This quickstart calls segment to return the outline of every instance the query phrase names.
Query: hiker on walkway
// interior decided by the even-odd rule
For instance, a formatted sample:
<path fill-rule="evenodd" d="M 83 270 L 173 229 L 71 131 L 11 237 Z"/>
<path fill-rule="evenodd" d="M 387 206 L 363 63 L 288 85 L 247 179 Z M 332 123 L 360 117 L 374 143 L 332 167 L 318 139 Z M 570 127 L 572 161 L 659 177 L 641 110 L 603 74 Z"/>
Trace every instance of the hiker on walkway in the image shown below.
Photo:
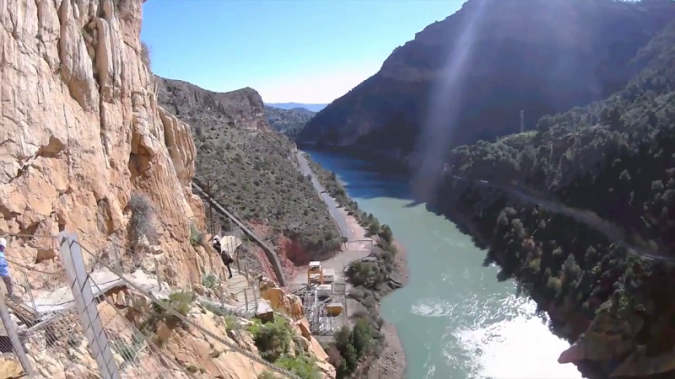
<path fill-rule="evenodd" d="M 7 297 L 10 298 L 15 299 L 13 282 L 11 277 L 9 271 L 8 263 L 5 257 L 7 242 L 5 238 L 0 238 L 0 276 L 4 282 L 7 292 Z"/>
<path fill-rule="evenodd" d="M 223 262 L 226 266 L 228 270 L 229 275 L 229 279 L 233 277 L 230 265 L 233 263 L 233 260 L 227 252 L 222 249 L 222 246 L 220 240 L 221 240 L 220 236 L 217 235 L 213 237 L 212 241 L 212 245 L 215 250 L 219 253 Z"/>

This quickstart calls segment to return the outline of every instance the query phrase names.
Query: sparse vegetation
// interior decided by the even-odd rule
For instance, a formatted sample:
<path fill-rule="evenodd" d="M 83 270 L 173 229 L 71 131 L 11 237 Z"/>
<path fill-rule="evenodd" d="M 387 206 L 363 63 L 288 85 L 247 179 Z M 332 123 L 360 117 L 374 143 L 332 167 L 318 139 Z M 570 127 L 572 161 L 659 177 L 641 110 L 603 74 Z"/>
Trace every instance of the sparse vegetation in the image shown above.
<path fill-rule="evenodd" d="M 146 195 L 138 193 L 133 193 L 127 205 L 127 207 L 131 213 L 128 226 L 128 237 L 132 244 L 137 242 L 144 236 L 152 243 L 157 239 L 157 232 L 154 226 L 154 209 L 150 200 Z"/>
<path fill-rule="evenodd" d="M 321 379 L 320 371 L 316 363 L 315 358 L 305 354 L 301 354 L 293 357 L 285 356 L 280 357 L 275 363 L 278 366 L 294 373 L 302 379 Z"/>
<path fill-rule="evenodd" d="M 279 377 L 273 373 L 269 371 L 265 371 L 258 375 L 257 379 L 279 379 Z"/>
<path fill-rule="evenodd" d="M 146 42 L 142 41 L 141 42 L 141 59 L 142 61 L 148 69 L 149 70 L 151 70 L 151 50 L 149 46 Z"/>
<path fill-rule="evenodd" d="M 252 333 L 254 341 L 259 350 L 261 357 L 266 360 L 273 363 L 277 361 L 280 357 L 289 352 L 289 348 L 292 340 L 293 331 L 285 318 L 280 316 L 274 318 L 273 322 L 263 323 L 257 319 L 248 327 L 248 331 Z"/>
<path fill-rule="evenodd" d="M 147 336 L 157 332 L 157 326 L 160 321 L 167 325 L 171 329 L 178 327 L 187 327 L 182 319 L 165 309 L 171 309 L 183 316 L 187 316 L 192 308 L 195 298 L 195 294 L 190 291 L 179 291 L 170 294 L 168 299 L 164 300 L 159 300 L 159 303 L 153 303 L 151 312 L 143 323 L 139 329 Z"/>
<path fill-rule="evenodd" d="M 228 332 L 239 329 L 239 325 L 237 322 L 237 318 L 231 315 L 226 315 L 225 318 L 226 331 Z"/>
<path fill-rule="evenodd" d="M 197 228 L 197 227 L 194 222 L 190 222 L 190 242 L 192 246 L 203 246 L 205 243 L 205 234 Z"/>
<path fill-rule="evenodd" d="M 254 341 L 262 358 L 278 366 L 286 369 L 294 373 L 304 379 L 313 379 L 320 378 L 319 371 L 314 358 L 309 356 L 306 351 L 299 348 L 298 344 L 291 343 L 297 338 L 294 331 L 286 318 L 280 315 L 275 315 L 274 320 L 270 322 L 264 323 L 257 319 L 254 319 L 252 324 L 248 326 L 248 331 L 252 333 Z M 291 351 L 292 345 L 295 345 L 295 350 Z"/>
<path fill-rule="evenodd" d="M 213 273 L 209 273 L 202 278 L 202 285 L 206 288 L 210 289 L 214 288 L 218 281 L 218 277 L 214 274 Z"/>
<path fill-rule="evenodd" d="M 283 135 L 271 131 L 264 120 L 253 117 L 251 113 L 257 110 L 263 111 L 262 99 L 250 88 L 223 94 L 216 94 L 182 82 L 159 79 L 160 84 L 159 95 L 160 104 L 191 125 L 198 154 L 196 160 L 196 182 L 202 186 L 209 181 L 212 188 L 212 196 L 236 215 L 250 225 L 261 225 L 266 232 L 262 237 L 267 239 L 274 245 L 282 234 L 300 245 L 308 255 L 307 259 L 320 259 L 339 249 L 341 237 L 325 206 L 308 180 L 295 168 L 293 156 L 294 144 Z M 245 116 L 241 116 L 241 109 L 246 109 Z M 251 264 L 253 268 L 260 269 L 259 265 Z"/>
<path fill-rule="evenodd" d="M 339 354 L 329 354 L 330 363 L 336 368 L 337 379 L 349 378 L 356 370 L 361 360 L 374 354 L 379 352 L 381 336 L 377 330 L 373 328 L 372 322 L 366 317 L 361 317 L 356 323 L 353 329 L 346 326 L 336 333 L 333 346 L 328 348 L 328 351 L 333 351 Z"/>

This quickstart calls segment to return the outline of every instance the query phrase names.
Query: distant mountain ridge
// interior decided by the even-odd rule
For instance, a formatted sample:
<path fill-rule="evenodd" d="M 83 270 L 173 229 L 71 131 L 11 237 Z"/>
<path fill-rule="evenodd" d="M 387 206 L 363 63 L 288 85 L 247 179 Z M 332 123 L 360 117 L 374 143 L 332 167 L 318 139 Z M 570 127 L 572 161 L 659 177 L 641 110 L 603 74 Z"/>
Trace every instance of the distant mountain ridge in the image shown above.
<path fill-rule="evenodd" d="M 304 108 L 296 108 L 286 109 L 265 105 L 264 108 L 265 117 L 272 129 L 285 135 L 293 139 L 304 127 L 305 125 L 316 113 Z"/>
<path fill-rule="evenodd" d="M 320 111 L 324 109 L 328 104 L 311 103 L 301 103 L 289 102 L 287 103 L 265 103 L 266 106 L 282 109 L 291 110 L 295 108 L 303 108 L 307 110 L 311 111 L 315 113 Z"/>
<path fill-rule="evenodd" d="M 320 144 L 376 150 L 408 157 L 413 168 L 419 159 L 413 153 L 419 144 L 439 155 L 447 154 L 451 148 L 481 140 L 492 141 L 497 137 L 520 131 L 520 111 L 524 110 L 525 131 L 534 129 L 538 119 L 547 114 L 555 114 L 605 98 L 625 85 L 630 78 L 642 69 L 641 62 L 632 62 L 639 49 L 643 47 L 675 17 L 675 2 L 666 0 L 627 2 L 607 0 L 469 0 L 456 13 L 416 34 L 414 39 L 395 49 L 378 72 L 329 105 L 310 120 L 296 139 L 298 143 Z M 430 115 L 431 108 L 442 114 Z"/>

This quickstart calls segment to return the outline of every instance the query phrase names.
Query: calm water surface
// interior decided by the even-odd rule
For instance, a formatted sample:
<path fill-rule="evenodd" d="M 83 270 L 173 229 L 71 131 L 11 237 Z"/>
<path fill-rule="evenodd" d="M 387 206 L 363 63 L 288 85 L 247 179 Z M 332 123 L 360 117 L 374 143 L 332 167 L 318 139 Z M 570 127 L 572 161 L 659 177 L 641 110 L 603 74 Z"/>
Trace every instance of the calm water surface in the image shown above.
<path fill-rule="evenodd" d="M 557 357 L 569 345 L 551 334 L 541 319 L 534 316 L 535 306 L 533 302 L 515 296 L 515 286 L 512 282 L 500 283 L 496 280 L 497 269 L 481 267 L 485 254 L 474 246 L 469 237 L 460 233 L 452 223 L 426 210 L 423 204 L 415 204 L 408 196 L 409 191 L 404 179 L 375 173 L 365 162 L 334 154 L 310 152 L 313 159 L 339 175 L 349 194 L 363 210 L 376 215 L 381 222 L 391 225 L 396 237 L 407 249 L 411 274 L 409 285 L 386 298 L 382 305 L 383 318 L 397 327 L 408 360 L 407 379 L 462 379 L 466 378 L 533 379 L 573 379 L 582 378 L 574 366 L 557 364 Z"/>

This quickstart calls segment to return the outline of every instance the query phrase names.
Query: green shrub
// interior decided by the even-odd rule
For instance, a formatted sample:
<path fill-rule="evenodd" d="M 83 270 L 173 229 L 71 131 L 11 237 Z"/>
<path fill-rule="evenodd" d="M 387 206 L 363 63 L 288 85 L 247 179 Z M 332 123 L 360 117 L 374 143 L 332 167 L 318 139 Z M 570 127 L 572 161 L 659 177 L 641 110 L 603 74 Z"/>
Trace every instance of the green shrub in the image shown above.
<path fill-rule="evenodd" d="M 380 333 L 374 327 L 371 321 L 366 317 L 360 317 L 357 321 L 353 329 L 351 329 L 347 326 L 343 326 L 334 336 L 334 346 L 339 353 L 339 357 L 335 357 L 331 363 L 336 367 L 337 378 L 341 379 L 348 377 L 357 369 L 359 361 L 364 357 L 371 355 L 376 352 L 374 349 L 379 338 L 376 334 Z"/>
<path fill-rule="evenodd" d="M 151 331 L 156 332 L 157 323 L 160 321 L 164 322 L 169 328 L 181 327 L 185 327 L 184 321 L 179 317 L 167 311 L 165 308 L 171 309 L 183 316 L 187 316 L 192 308 L 195 298 L 195 294 L 190 291 L 180 291 L 170 294 L 168 299 L 159 300 L 159 303 L 153 303 L 151 312 L 149 316 L 141 326 L 141 331 L 147 332 Z"/>
<path fill-rule="evenodd" d="M 202 280 L 202 284 L 205 288 L 209 288 L 210 289 L 214 288 L 218 280 L 218 278 L 215 274 L 211 273 L 205 275 Z"/>
<path fill-rule="evenodd" d="M 225 318 L 226 331 L 230 331 L 239 329 L 239 325 L 235 316 L 230 315 L 226 315 Z"/>
<path fill-rule="evenodd" d="M 374 265 L 367 262 L 357 261 L 348 266 L 346 273 L 347 279 L 348 277 L 350 283 L 355 286 L 363 286 L 373 288 L 380 282 L 377 274 L 378 274 Z"/>
<path fill-rule="evenodd" d="M 279 379 L 278 376 L 273 373 L 269 371 L 265 371 L 258 375 L 257 379 Z"/>
<path fill-rule="evenodd" d="M 274 364 L 292 372 L 303 379 L 321 379 L 320 371 L 314 358 L 304 354 L 302 354 L 294 357 L 282 356 Z"/>
<path fill-rule="evenodd" d="M 153 219 L 155 212 L 150 200 L 146 195 L 138 193 L 133 193 L 126 207 L 130 210 L 131 214 L 128 225 L 128 236 L 130 241 L 134 243 L 144 236 L 152 243 L 156 241 L 157 233 L 153 223 Z"/>
<path fill-rule="evenodd" d="M 253 339 L 259 351 L 262 358 L 270 362 L 274 363 L 282 356 L 288 353 L 293 334 L 293 330 L 284 317 L 275 316 L 273 322 L 263 323 L 255 318 L 253 322 L 247 329 L 253 334 Z"/>
<path fill-rule="evenodd" d="M 196 226 L 194 222 L 190 222 L 190 242 L 192 246 L 203 246 L 205 241 L 204 242 L 205 237 L 204 233 L 199 230 Z"/>

